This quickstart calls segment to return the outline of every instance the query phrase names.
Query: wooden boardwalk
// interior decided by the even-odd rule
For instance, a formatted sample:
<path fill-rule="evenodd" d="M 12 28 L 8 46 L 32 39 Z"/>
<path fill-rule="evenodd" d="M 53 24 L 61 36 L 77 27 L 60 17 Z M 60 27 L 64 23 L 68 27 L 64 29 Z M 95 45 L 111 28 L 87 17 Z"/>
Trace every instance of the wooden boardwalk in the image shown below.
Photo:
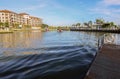
<path fill-rule="evenodd" d="M 113 45 L 105 44 L 107 45 L 103 45 L 103 46 L 100 50 L 92 64 L 89 70 L 89 74 L 84 78 L 87 79 L 120 79 L 120 45 Z"/>
<path fill-rule="evenodd" d="M 120 33 L 120 29 L 88 29 L 90 28 L 86 29 L 84 29 L 72 27 L 69 29 L 72 31 L 80 31 L 93 32 L 100 32 L 113 33 Z"/>

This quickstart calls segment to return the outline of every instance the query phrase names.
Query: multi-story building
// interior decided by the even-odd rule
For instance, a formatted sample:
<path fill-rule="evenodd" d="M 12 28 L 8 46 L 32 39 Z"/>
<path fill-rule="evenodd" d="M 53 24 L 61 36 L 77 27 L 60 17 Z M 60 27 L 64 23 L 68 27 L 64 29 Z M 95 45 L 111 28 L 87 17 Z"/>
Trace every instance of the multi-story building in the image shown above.
<path fill-rule="evenodd" d="M 30 16 L 30 22 L 32 26 L 40 26 L 42 24 L 41 19 L 36 17 Z"/>
<path fill-rule="evenodd" d="M 26 13 L 20 13 L 19 15 L 21 16 L 21 20 L 22 24 L 26 25 L 30 25 L 30 20 L 29 22 L 30 18 L 30 15 Z"/>
<path fill-rule="evenodd" d="M 32 27 L 40 27 L 42 24 L 42 19 L 41 19 L 37 17 L 30 16 L 29 14 L 25 13 L 19 13 L 19 14 L 12 11 L 6 10 L 0 10 L 0 23 L 8 23 L 8 27 L 20 27 L 18 26 L 23 27 L 29 26 Z"/>
<path fill-rule="evenodd" d="M 32 29 L 36 29 L 40 26 L 42 25 L 42 21 L 40 20 L 43 20 L 37 17 L 31 16 L 30 15 L 30 20 L 29 21 L 31 26 L 33 26 Z"/>
<path fill-rule="evenodd" d="M 17 22 L 17 13 L 7 10 L 0 10 L 0 22 L 3 23 L 8 23 L 9 26 L 13 25 L 12 24 Z"/>

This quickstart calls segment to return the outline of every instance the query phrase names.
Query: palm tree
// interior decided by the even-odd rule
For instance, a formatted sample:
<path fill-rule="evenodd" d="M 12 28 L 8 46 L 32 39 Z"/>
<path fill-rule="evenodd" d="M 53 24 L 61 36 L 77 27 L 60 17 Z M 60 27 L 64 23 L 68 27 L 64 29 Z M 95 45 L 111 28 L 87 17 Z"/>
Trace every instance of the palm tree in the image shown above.
<path fill-rule="evenodd" d="M 102 19 L 96 19 L 96 24 L 103 24 L 104 22 L 104 20 Z"/>
<path fill-rule="evenodd" d="M 77 23 L 76 26 L 80 27 L 81 24 L 79 23 Z"/>
<path fill-rule="evenodd" d="M 87 26 L 88 26 L 88 23 L 85 22 L 84 25 Z"/>
<path fill-rule="evenodd" d="M 115 26 L 114 22 L 110 22 L 111 27 L 112 26 Z"/>
<path fill-rule="evenodd" d="M 101 28 L 104 23 L 104 20 L 102 19 L 96 19 L 97 28 L 99 28 L 97 29 Z"/>
<path fill-rule="evenodd" d="M 89 21 L 88 23 L 89 27 L 92 27 L 92 21 Z"/>
<path fill-rule="evenodd" d="M 73 24 L 72 26 L 75 27 L 77 25 Z"/>
<path fill-rule="evenodd" d="M 102 28 L 116 28 L 116 24 L 115 26 L 114 22 L 106 22 L 108 23 L 104 23 L 102 26 Z"/>

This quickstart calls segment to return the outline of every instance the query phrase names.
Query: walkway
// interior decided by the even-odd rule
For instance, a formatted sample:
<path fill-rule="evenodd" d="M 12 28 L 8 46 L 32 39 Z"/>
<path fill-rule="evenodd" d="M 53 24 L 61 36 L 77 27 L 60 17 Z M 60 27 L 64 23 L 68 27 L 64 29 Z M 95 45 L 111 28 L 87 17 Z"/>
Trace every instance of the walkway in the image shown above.
<path fill-rule="evenodd" d="M 84 79 L 120 79 L 120 45 L 111 45 L 107 44 L 103 46 L 100 51 L 96 57 L 94 62 L 93 63 L 90 68 L 89 75 L 85 77 L 87 78 Z"/>

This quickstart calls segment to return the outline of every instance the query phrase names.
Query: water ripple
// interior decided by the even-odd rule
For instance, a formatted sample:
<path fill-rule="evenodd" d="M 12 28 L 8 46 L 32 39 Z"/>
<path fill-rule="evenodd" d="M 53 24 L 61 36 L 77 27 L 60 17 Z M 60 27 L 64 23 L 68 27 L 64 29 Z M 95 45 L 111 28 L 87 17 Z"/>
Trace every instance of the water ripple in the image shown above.
<path fill-rule="evenodd" d="M 96 50 L 92 48 L 83 46 L 62 46 L 60 47 L 52 47 L 44 48 L 45 49 L 43 50 L 47 53 L 45 53 L 29 55 L 11 56 L 5 57 L 1 57 L 0 62 L 0 78 L 3 79 L 3 78 L 6 79 L 25 79 L 65 79 L 67 78 L 71 79 L 76 76 L 76 77 L 80 78 L 84 76 L 83 73 L 84 72 L 85 72 L 89 65 L 91 61 L 94 57 L 94 52 L 95 54 Z M 41 48 L 37 49 L 21 50 L 22 51 L 38 51 L 42 49 L 43 49 L 43 48 Z M 53 52 L 49 53 L 46 52 L 52 51 Z M 55 53 L 56 50 L 58 50 L 59 51 Z M 75 73 L 77 74 L 74 74 Z"/>

